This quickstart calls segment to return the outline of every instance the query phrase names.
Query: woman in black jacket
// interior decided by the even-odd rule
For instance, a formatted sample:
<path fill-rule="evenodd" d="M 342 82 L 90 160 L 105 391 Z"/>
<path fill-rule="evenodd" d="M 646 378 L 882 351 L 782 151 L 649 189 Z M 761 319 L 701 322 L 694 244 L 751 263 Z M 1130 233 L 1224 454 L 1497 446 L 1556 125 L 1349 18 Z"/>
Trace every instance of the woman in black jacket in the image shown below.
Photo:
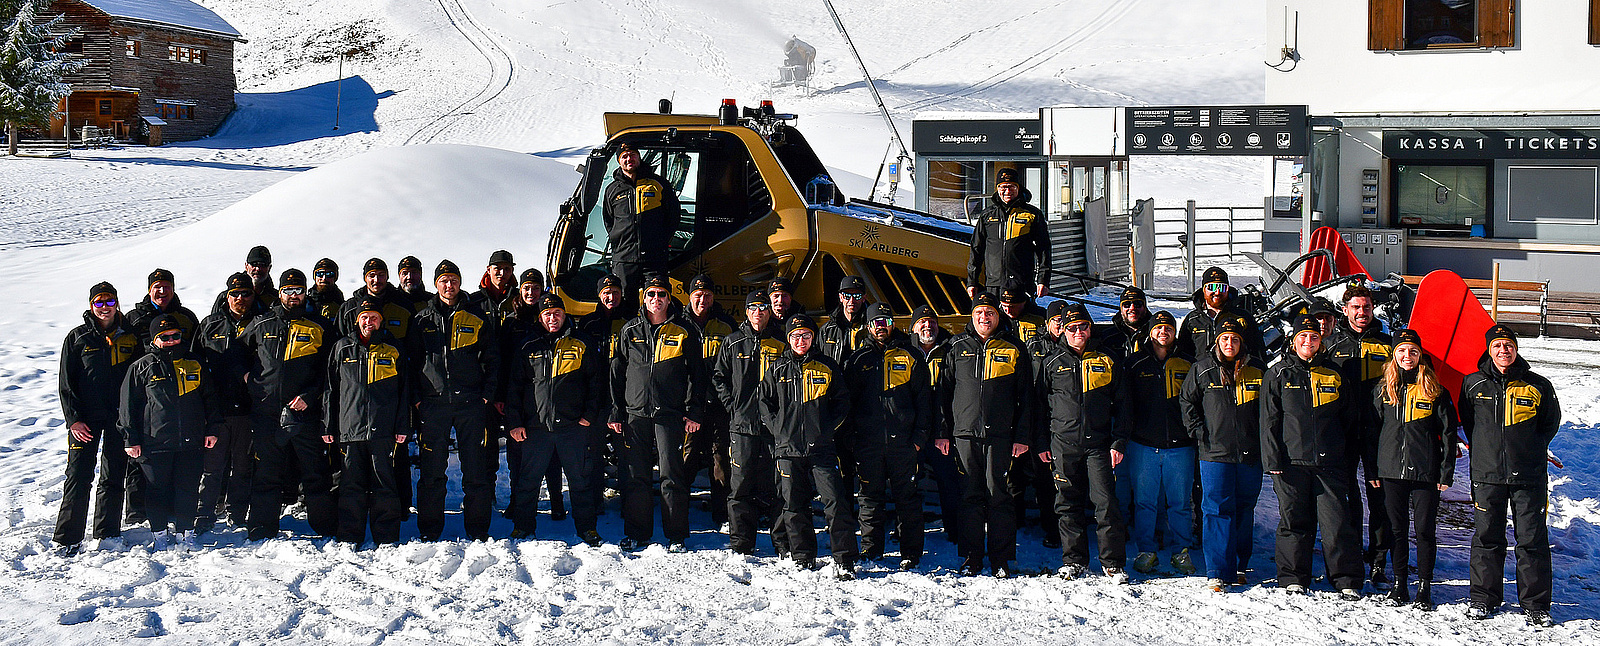
<path fill-rule="evenodd" d="M 1198 362 L 1183 383 L 1179 399 L 1180 413 L 1190 436 L 1196 441 L 1202 494 L 1204 560 L 1211 590 L 1221 592 L 1225 585 L 1246 583 L 1242 572 L 1248 565 L 1253 545 L 1254 510 L 1262 487 L 1259 400 L 1265 366 L 1248 354 L 1240 322 L 1231 319 L 1218 322 L 1216 342 L 1210 353 Z"/>
<path fill-rule="evenodd" d="M 1396 334 L 1394 350 L 1384 366 L 1382 379 L 1374 386 L 1372 401 L 1380 427 L 1367 429 L 1366 463 L 1376 465 L 1376 476 L 1368 484 L 1383 491 L 1391 524 L 1397 531 L 1390 551 L 1396 583 L 1387 597 L 1388 604 L 1398 606 L 1410 601 L 1407 588 L 1408 546 L 1405 538 L 1409 511 L 1414 515 L 1418 587 L 1414 608 L 1432 611 L 1430 588 L 1436 553 L 1435 529 L 1440 493 L 1451 486 L 1455 463 L 1456 413 L 1449 393 L 1440 384 L 1426 355 L 1422 352 L 1420 336 L 1414 330 L 1401 330 Z"/>

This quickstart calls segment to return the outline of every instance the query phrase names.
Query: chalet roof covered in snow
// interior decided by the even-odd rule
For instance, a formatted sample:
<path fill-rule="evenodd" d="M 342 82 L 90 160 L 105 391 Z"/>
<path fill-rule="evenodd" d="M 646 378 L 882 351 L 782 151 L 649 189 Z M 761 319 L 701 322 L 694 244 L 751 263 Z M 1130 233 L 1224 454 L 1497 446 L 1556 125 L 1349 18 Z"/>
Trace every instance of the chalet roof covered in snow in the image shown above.
<path fill-rule="evenodd" d="M 210 10 L 190 0 L 79 0 L 111 16 L 140 22 L 171 26 L 223 36 L 236 40 L 243 40 L 241 33 L 225 20 Z"/>

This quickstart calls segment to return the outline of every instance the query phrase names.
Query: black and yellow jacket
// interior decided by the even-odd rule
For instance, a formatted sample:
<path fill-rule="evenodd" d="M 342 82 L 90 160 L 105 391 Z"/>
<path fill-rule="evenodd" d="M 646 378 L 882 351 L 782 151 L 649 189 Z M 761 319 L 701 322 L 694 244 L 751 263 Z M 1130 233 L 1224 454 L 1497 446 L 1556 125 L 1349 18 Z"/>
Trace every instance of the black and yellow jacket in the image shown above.
<path fill-rule="evenodd" d="M 678 198 L 666 180 L 640 166 L 638 179 L 629 178 L 620 168 L 613 172 L 613 180 L 605 189 L 602 201 L 604 223 L 608 233 L 612 262 L 629 263 L 657 263 L 666 261 L 667 244 L 680 216 L 681 208 Z"/>
<path fill-rule="evenodd" d="M 1368 474 L 1368 478 L 1398 479 L 1448 485 L 1452 484 L 1456 458 L 1457 411 L 1448 392 L 1444 390 L 1435 400 L 1426 399 L 1416 384 L 1417 369 L 1402 372 L 1401 402 L 1390 401 L 1380 379 L 1371 391 L 1372 414 L 1381 426 L 1365 434 L 1365 464 L 1375 466 L 1375 474 Z"/>
<path fill-rule="evenodd" d="M 145 350 L 124 316 L 118 313 L 109 331 L 101 329 L 98 320 L 85 311 L 85 323 L 73 329 L 65 338 L 61 351 L 58 377 L 59 393 L 65 424 L 69 428 L 80 421 L 99 431 L 116 424 L 122 383 L 130 366 Z"/>
<path fill-rule="evenodd" d="M 256 317 L 237 339 L 245 364 L 245 382 L 253 400 L 263 406 L 252 414 L 277 416 L 283 407 L 296 397 L 301 397 L 314 412 L 322 410 L 322 395 L 326 385 L 326 369 L 329 351 L 340 336 L 332 322 L 302 308 L 286 309 L 280 303 L 268 315 Z"/>
<path fill-rule="evenodd" d="M 383 303 L 384 329 L 399 342 L 403 343 L 407 336 L 412 316 L 420 307 L 401 289 L 388 285 L 377 299 Z M 345 336 L 352 336 L 357 334 L 356 318 L 362 302 L 369 294 L 369 289 L 364 286 L 353 291 L 350 298 L 341 305 L 336 322 L 341 334 Z"/>
<path fill-rule="evenodd" d="M 163 314 L 172 314 L 177 317 L 180 326 L 183 330 L 186 338 L 192 338 L 200 320 L 192 311 L 182 305 L 178 296 L 174 294 L 166 309 L 156 307 L 147 296 L 135 306 L 127 315 L 129 326 L 139 338 L 141 345 L 149 345 L 152 340 L 149 330 L 150 324 L 155 318 Z"/>
<path fill-rule="evenodd" d="M 611 360 L 610 381 L 612 404 L 611 422 L 627 422 L 629 417 L 650 418 L 669 424 L 675 424 L 685 417 L 698 422 L 702 421 L 707 398 L 706 367 L 698 328 L 680 314 L 674 314 L 658 325 L 651 324 L 647 317 L 641 316 L 625 324 L 619 334 L 616 356 Z"/>
<path fill-rule="evenodd" d="M 408 404 L 413 400 L 408 396 L 401 347 L 385 330 L 379 330 L 365 343 L 358 335 L 340 338 L 332 347 L 326 367 L 327 394 L 323 401 L 323 412 L 326 423 L 325 434 L 334 436 L 339 443 L 360 442 L 408 434 L 409 420 Z"/>
<path fill-rule="evenodd" d="M 1182 448 L 1195 445 L 1182 419 L 1179 402 L 1182 386 L 1193 366 L 1192 358 L 1173 349 L 1164 360 L 1156 356 L 1153 344 L 1147 344 L 1145 348 L 1129 357 L 1122 365 L 1120 384 L 1118 422 L 1125 427 L 1124 436 L 1145 446 L 1160 449 Z"/>
<path fill-rule="evenodd" d="M 213 313 L 202 319 L 192 340 L 191 350 L 201 358 L 218 380 L 218 397 L 223 410 L 219 413 L 225 417 L 247 415 L 250 407 L 250 394 L 243 380 L 247 363 L 238 339 L 251 322 L 265 311 L 253 309 L 244 317 L 237 317 L 226 308 L 221 312 Z"/>
<path fill-rule="evenodd" d="M 1246 356 L 1246 363 L 1235 382 L 1229 386 L 1222 371 L 1233 369 L 1222 365 L 1212 354 L 1196 362 L 1182 385 L 1179 404 L 1181 414 L 1189 436 L 1196 441 L 1198 459 L 1205 461 L 1234 464 L 1259 464 L 1261 460 L 1261 392 L 1265 369 L 1260 360 Z"/>
<path fill-rule="evenodd" d="M 1005 321 L 1013 335 L 1022 341 L 1025 345 L 1029 345 L 1035 338 L 1047 336 L 1045 311 L 1037 305 L 1035 301 L 1029 300 L 1023 311 L 1016 317 L 1005 316 Z"/>
<path fill-rule="evenodd" d="M 602 351 L 609 361 L 616 357 L 617 343 L 622 327 L 632 318 L 620 308 L 613 310 L 597 304 L 596 309 L 592 312 L 579 318 L 577 322 L 579 329 L 602 345 Z"/>
<path fill-rule="evenodd" d="M 545 331 L 539 319 L 536 308 L 521 304 L 521 298 L 512 298 L 513 305 L 511 313 L 501 320 L 497 332 L 502 363 L 496 394 L 490 401 L 508 401 L 511 372 L 511 364 L 522 345 L 533 337 L 543 335 Z M 569 316 L 566 323 L 568 327 L 577 326 L 577 319 Z"/>
<path fill-rule="evenodd" d="M 849 413 L 850 405 L 849 392 L 840 367 L 814 345 L 805 355 L 797 355 L 791 350 L 786 350 L 778 362 L 774 364 L 762 380 L 758 395 L 763 421 L 774 437 L 773 458 L 825 458 L 836 456 L 835 435 Z"/>
<path fill-rule="evenodd" d="M 1460 421 L 1470 448 L 1470 469 L 1472 481 L 1499 484 L 1545 484 L 1547 480 L 1547 450 L 1561 424 L 1561 412 L 1555 389 L 1548 380 L 1532 372 L 1526 361 L 1519 357 L 1505 374 L 1501 374 L 1486 353 L 1479 361 L 1479 370 L 1464 379 L 1458 404 Z"/>
<path fill-rule="evenodd" d="M 1037 426 L 1048 431 L 1049 451 L 1059 455 L 1076 456 L 1104 450 L 1126 451 L 1126 425 L 1117 423 L 1119 387 L 1122 379 L 1121 369 L 1111 356 L 1088 346 L 1080 353 L 1063 341 L 1058 341 L 1037 371 Z M 1042 453 L 1046 448 L 1042 442 L 1033 448 L 1035 453 Z"/>
<path fill-rule="evenodd" d="M 506 358 L 508 375 L 505 424 L 508 429 L 522 427 L 530 432 L 539 431 L 560 433 L 588 428 L 595 430 L 605 427 L 610 412 L 609 365 L 599 345 L 590 337 L 578 330 L 570 318 L 567 324 L 557 333 L 529 335 L 517 349 Z M 580 419 L 587 419 L 591 426 L 585 427 L 578 423 Z"/>
<path fill-rule="evenodd" d="M 128 370 L 121 388 L 119 427 L 123 435 L 125 447 L 140 446 L 145 454 L 202 449 L 210 427 L 221 422 L 213 378 L 198 357 L 183 347 L 165 349 L 147 346 L 147 353 L 134 361 Z"/>
<path fill-rule="evenodd" d="M 1361 405 L 1352 402 L 1351 388 L 1337 366 L 1331 362 L 1326 352 L 1320 352 L 1308 362 L 1295 355 L 1284 356 L 1270 367 L 1263 378 L 1261 412 L 1263 470 L 1280 471 L 1291 465 L 1321 468 L 1349 468 L 1355 456 L 1346 454 L 1353 446 L 1349 439 L 1351 407 Z"/>
<path fill-rule="evenodd" d="M 1371 392 L 1375 384 L 1381 381 L 1385 364 L 1392 354 L 1392 337 L 1381 330 L 1381 325 L 1375 322 L 1364 332 L 1356 333 L 1348 325 L 1348 321 L 1342 317 L 1335 331 L 1325 342 L 1330 359 L 1341 369 L 1350 385 L 1352 393 L 1358 393 L 1362 396 Z M 1352 423 L 1357 424 L 1360 432 L 1350 434 L 1353 440 L 1376 431 L 1380 422 L 1373 414 L 1375 410 L 1372 406 L 1351 404 L 1357 408 L 1352 411 Z"/>
<path fill-rule="evenodd" d="M 938 374 L 937 398 L 943 409 L 937 438 L 964 438 L 1000 443 L 1010 442 L 1034 446 L 1034 383 L 1031 356 L 1019 340 L 1009 334 L 998 333 L 985 340 L 969 329 L 951 339 L 942 364 L 931 363 Z"/>
<path fill-rule="evenodd" d="M 494 402 L 500 393 L 500 346 L 497 320 L 461 293 L 455 305 L 447 305 L 436 296 L 412 317 L 408 335 L 404 342 L 411 381 L 413 403 L 424 401 L 455 404 Z"/>
<path fill-rule="evenodd" d="M 1092 338 L 1097 339 L 1097 346 L 1101 351 L 1111 355 L 1116 360 L 1120 362 L 1141 351 L 1149 342 L 1149 315 L 1138 325 L 1129 324 L 1118 311 L 1109 324 L 1096 324 Z M 1191 351 L 1188 356 L 1200 356 L 1204 351 Z"/>
<path fill-rule="evenodd" d="M 337 320 L 341 306 L 345 300 L 344 292 L 336 285 L 329 285 L 325 291 L 318 291 L 315 285 L 306 289 L 306 308 L 311 311 L 326 319 Z M 277 306 L 277 302 L 269 305 Z"/>
<path fill-rule="evenodd" d="M 836 307 L 829 315 L 828 322 L 820 327 L 817 336 L 817 342 L 823 353 L 840 365 L 844 365 L 869 334 L 866 327 L 865 312 L 865 302 L 854 319 L 845 317 L 842 306 Z"/>
<path fill-rule="evenodd" d="M 723 409 L 729 416 L 730 432 L 750 436 L 761 436 L 767 433 L 763 424 L 757 394 L 761 381 L 772 365 L 779 361 L 787 348 L 776 320 L 770 322 L 766 329 L 757 332 L 747 320 L 733 333 L 724 338 L 711 368 L 710 380 Z"/>
<path fill-rule="evenodd" d="M 1051 275 L 1051 244 L 1045 218 L 1038 209 L 1027 203 L 1028 196 L 1025 191 L 1013 204 L 1004 204 L 997 194 L 991 196 L 988 206 L 977 214 L 971 242 L 972 250 L 968 266 L 968 285 L 978 287 L 1004 285 L 1013 279 L 1031 285 L 1049 285 Z"/>
<path fill-rule="evenodd" d="M 881 344 L 868 334 L 843 367 L 851 398 L 851 417 L 854 423 L 854 440 L 857 450 L 891 448 L 916 449 L 927 445 L 932 432 L 934 417 L 931 380 L 927 368 L 905 334 L 893 329 L 886 344 Z"/>
<path fill-rule="evenodd" d="M 1244 337 L 1246 351 L 1253 357 L 1262 361 L 1267 361 L 1265 344 L 1262 333 L 1248 310 L 1243 297 L 1239 292 L 1230 287 L 1228 300 L 1224 304 L 1222 310 L 1213 316 L 1205 306 L 1202 288 L 1192 294 L 1193 310 L 1185 316 L 1179 327 L 1177 346 L 1178 350 L 1190 356 L 1202 356 L 1211 352 L 1215 341 L 1214 330 L 1220 320 L 1227 318 L 1239 321 L 1245 330 Z"/>

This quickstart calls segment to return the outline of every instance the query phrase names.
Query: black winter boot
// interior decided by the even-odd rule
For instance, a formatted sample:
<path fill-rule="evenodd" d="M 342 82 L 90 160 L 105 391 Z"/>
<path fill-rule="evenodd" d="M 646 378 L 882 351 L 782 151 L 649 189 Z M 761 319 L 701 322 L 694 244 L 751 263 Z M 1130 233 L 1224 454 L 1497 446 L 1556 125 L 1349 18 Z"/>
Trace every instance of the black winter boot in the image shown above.
<path fill-rule="evenodd" d="M 1419 582 L 1415 600 L 1412 604 L 1412 607 L 1425 612 L 1429 612 L 1434 611 L 1435 607 L 1431 600 L 1431 585 L 1428 581 Z"/>

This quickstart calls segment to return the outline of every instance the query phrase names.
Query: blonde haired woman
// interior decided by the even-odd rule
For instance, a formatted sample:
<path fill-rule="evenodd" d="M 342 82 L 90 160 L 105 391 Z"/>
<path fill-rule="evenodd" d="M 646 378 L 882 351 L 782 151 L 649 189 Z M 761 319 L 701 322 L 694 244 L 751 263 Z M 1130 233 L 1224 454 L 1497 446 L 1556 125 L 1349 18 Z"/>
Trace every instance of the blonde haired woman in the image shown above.
<path fill-rule="evenodd" d="M 1368 428 L 1366 463 L 1377 465 L 1376 474 L 1369 474 L 1369 484 L 1383 491 L 1390 520 L 1396 532 L 1391 551 L 1396 583 L 1387 597 L 1388 604 L 1398 606 L 1410 601 L 1407 588 L 1409 546 L 1406 539 L 1408 524 L 1414 517 L 1418 588 L 1413 607 L 1432 611 L 1430 588 L 1436 556 L 1435 530 L 1440 493 L 1451 486 L 1456 456 L 1455 451 L 1457 415 L 1449 393 L 1440 384 L 1427 355 L 1422 351 L 1420 335 L 1412 330 L 1400 330 L 1395 336 L 1395 347 L 1373 392 L 1373 405 L 1377 413 L 1377 428 Z"/>

